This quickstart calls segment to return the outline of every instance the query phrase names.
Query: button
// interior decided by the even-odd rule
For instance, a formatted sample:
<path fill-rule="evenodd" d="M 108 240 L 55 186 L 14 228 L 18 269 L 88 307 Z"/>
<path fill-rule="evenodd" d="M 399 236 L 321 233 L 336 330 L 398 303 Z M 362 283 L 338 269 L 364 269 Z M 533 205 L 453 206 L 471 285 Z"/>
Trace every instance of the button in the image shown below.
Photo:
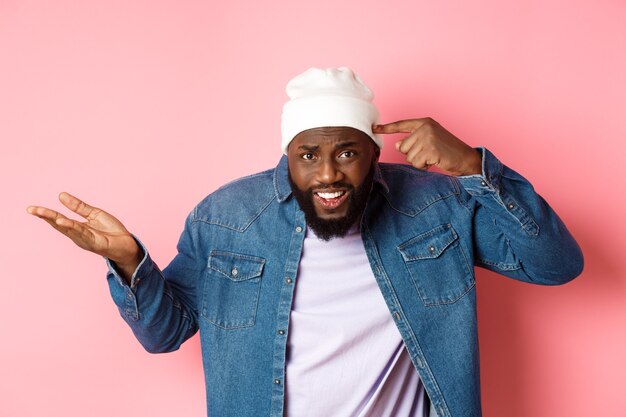
<path fill-rule="evenodd" d="M 514 204 L 510 203 L 509 202 L 508 207 L 509 209 L 513 209 L 515 207 Z"/>
<path fill-rule="evenodd" d="M 291 278 L 289 277 L 288 276 L 285 280 L 285 281 L 287 284 L 291 284 L 293 282 Z"/>
<path fill-rule="evenodd" d="M 238 271 L 236 267 L 231 270 L 231 275 L 234 277 L 238 275 Z"/>
<path fill-rule="evenodd" d="M 435 251 L 435 247 L 433 246 L 431 246 L 428 248 L 430 252 L 434 252 Z"/>
<path fill-rule="evenodd" d="M 281 381 L 279 379 L 275 379 L 274 382 L 274 384 L 279 385 L 280 385 Z"/>
<path fill-rule="evenodd" d="M 481 186 L 486 186 L 487 185 L 485 181 L 481 181 L 480 185 L 481 183 Z"/>
<path fill-rule="evenodd" d="M 280 335 L 284 335 L 285 333 L 285 331 L 281 329 L 282 330 L 278 330 L 278 334 Z"/>
<path fill-rule="evenodd" d="M 395 312 L 394 315 L 395 319 L 399 321 L 400 319 L 401 321 L 401 317 L 399 313 L 397 312 Z"/>
<path fill-rule="evenodd" d="M 301 228 L 303 227 L 297 226 L 295 230 L 299 233 L 302 232 L 303 229 Z"/>

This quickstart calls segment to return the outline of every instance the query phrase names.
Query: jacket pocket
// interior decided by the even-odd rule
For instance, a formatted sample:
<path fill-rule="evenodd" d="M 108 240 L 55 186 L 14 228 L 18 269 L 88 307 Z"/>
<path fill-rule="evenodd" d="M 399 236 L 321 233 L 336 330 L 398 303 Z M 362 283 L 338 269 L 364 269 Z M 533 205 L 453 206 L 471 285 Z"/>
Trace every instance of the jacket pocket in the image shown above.
<path fill-rule="evenodd" d="M 232 329 L 252 326 L 255 324 L 261 280 L 265 259 L 253 256 L 223 251 L 212 251 L 209 256 L 207 268 L 205 272 L 201 311 L 201 315 L 208 321 L 219 327 L 226 329 Z"/>
<path fill-rule="evenodd" d="M 410 275 L 423 303 L 428 306 L 454 303 L 466 294 L 475 284 L 473 269 L 469 264 L 461 246 L 457 233 L 450 224 L 440 225 L 405 242 L 397 247 L 400 252 Z"/>

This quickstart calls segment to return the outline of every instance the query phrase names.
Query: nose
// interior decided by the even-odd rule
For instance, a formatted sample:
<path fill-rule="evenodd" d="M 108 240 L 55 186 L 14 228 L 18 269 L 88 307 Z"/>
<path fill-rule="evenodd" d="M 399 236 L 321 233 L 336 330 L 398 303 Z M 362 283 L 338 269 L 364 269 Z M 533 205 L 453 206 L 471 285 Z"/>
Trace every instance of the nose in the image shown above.
<path fill-rule="evenodd" d="M 316 178 L 319 183 L 323 184 L 330 185 L 343 180 L 344 176 L 343 172 L 341 171 L 336 163 L 333 159 L 325 159 L 319 164 L 318 169 L 316 173 Z"/>

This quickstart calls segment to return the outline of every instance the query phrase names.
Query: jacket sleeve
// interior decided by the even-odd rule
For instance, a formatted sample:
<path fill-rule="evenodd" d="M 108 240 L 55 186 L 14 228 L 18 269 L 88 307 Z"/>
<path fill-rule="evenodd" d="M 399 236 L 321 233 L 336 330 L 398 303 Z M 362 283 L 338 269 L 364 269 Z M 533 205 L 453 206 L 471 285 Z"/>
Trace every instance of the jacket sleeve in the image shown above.
<path fill-rule="evenodd" d="M 554 285 L 565 283 L 579 275 L 583 269 L 583 255 L 580 248 L 559 217 L 543 198 L 535 192 L 532 185 L 523 177 L 503 164 L 486 148 L 477 148 L 482 154 L 482 174 L 456 177 L 461 185 L 460 201 L 469 210 L 473 223 L 473 233 L 474 261 L 477 265 L 518 280 L 539 284 Z"/>
<path fill-rule="evenodd" d="M 190 214 L 186 221 L 184 230 L 178 242 L 178 253 L 171 263 L 162 271 L 158 267 L 151 259 L 145 246 L 135 237 L 144 254 L 142 261 L 132 275 L 130 287 L 118 273 L 114 262 L 105 258 L 109 268 L 107 279 L 112 297 L 123 319 L 128 323 L 136 337 L 146 350 L 152 353 L 170 352 L 178 349 L 183 342 L 195 334 L 198 328 L 197 321 L 196 285 L 203 270 L 197 260 Z"/>

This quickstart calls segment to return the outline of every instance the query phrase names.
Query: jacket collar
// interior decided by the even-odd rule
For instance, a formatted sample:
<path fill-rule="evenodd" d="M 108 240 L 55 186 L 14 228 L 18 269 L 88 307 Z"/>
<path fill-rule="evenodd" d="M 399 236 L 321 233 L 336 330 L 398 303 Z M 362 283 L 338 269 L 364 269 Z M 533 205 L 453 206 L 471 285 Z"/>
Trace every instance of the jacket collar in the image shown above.
<path fill-rule="evenodd" d="M 274 187 L 277 200 L 281 203 L 287 200 L 292 192 L 288 177 L 288 159 L 286 155 L 283 155 L 280 160 L 274 171 L 273 178 Z M 373 181 L 374 183 L 374 188 L 378 183 L 384 194 L 389 194 L 389 188 L 382 175 L 379 165 L 376 163 Z"/>

